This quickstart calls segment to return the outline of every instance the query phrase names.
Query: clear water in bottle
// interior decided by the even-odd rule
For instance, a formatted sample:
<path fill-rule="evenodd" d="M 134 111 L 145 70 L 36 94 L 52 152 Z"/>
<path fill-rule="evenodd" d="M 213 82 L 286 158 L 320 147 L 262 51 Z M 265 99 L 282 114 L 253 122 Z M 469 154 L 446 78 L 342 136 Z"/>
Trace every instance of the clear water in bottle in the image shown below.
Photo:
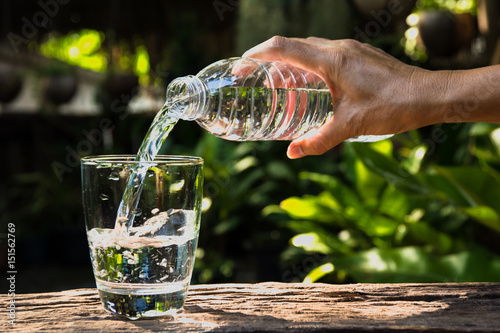
<path fill-rule="evenodd" d="M 278 89 L 247 87 L 224 87 L 214 91 L 212 95 L 212 107 L 219 105 L 217 115 L 208 120 L 202 118 L 198 120 L 199 124 L 213 134 L 225 139 L 238 141 L 259 140 L 291 140 L 303 135 L 310 130 L 318 128 L 328 119 L 332 109 L 331 97 L 328 89 L 298 89 L 276 88 Z M 315 107 L 317 112 L 308 112 L 311 106 Z"/>
<path fill-rule="evenodd" d="M 170 105 L 169 113 L 184 120 L 194 120 L 209 132 L 224 139 L 240 141 L 257 140 L 294 140 L 323 125 L 333 117 L 336 105 L 326 84 L 316 75 L 296 68 L 281 62 L 271 62 L 257 59 L 243 58 L 233 58 L 219 61 L 207 67 L 195 76 L 182 77 L 172 81 L 167 90 L 167 100 L 177 100 Z M 390 134 L 380 136 L 364 136 L 351 139 L 351 141 L 377 141 L 391 136 Z"/>

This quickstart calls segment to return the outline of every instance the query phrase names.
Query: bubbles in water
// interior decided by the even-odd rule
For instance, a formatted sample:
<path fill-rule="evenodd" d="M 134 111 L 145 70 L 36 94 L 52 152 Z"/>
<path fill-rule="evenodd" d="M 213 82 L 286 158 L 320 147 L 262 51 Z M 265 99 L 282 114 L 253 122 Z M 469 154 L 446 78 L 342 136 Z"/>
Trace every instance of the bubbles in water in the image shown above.
<path fill-rule="evenodd" d="M 100 194 L 100 199 L 104 201 L 109 200 L 109 196 L 105 194 Z"/>
<path fill-rule="evenodd" d="M 120 180 L 120 176 L 118 172 L 116 171 L 112 171 L 108 178 L 108 180 L 116 181 Z"/>

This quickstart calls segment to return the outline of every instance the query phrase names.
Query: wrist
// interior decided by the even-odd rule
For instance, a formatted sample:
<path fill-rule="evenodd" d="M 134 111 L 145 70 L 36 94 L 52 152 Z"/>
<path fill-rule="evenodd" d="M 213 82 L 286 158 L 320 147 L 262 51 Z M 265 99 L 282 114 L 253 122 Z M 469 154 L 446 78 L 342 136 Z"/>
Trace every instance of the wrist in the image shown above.
<path fill-rule="evenodd" d="M 499 122 L 499 105 L 498 101 L 500 81 L 500 67 L 494 66 L 468 70 L 442 71 L 431 72 L 433 77 L 433 82 L 432 86 L 436 87 L 435 106 L 434 108 L 436 117 L 432 123 L 437 123 L 441 122 L 448 123 L 479 122 Z"/>
<path fill-rule="evenodd" d="M 453 96 L 457 94 L 454 90 L 457 84 L 454 78 L 455 75 L 453 71 L 434 71 L 418 69 L 418 73 L 415 74 L 412 83 L 413 87 L 411 92 L 412 96 L 412 101 L 410 109 L 413 117 L 412 123 L 418 125 L 414 127 L 417 128 L 439 123 L 448 122 L 457 122 L 452 119 L 459 120 L 450 113 L 450 108 L 453 109 L 453 105 L 455 101 Z"/>

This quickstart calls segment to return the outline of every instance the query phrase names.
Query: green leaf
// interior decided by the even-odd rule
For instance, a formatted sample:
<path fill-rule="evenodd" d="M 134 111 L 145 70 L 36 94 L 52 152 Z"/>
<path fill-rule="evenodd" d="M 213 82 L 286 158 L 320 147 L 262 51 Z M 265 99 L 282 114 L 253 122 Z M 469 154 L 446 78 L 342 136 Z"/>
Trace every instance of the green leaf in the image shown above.
<path fill-rule="evenodd" d="M 355 182 L 356 189 L 361 197 L 366 201 L 375 201 L 375 203 L 378 203 L 378 198 L 382 190 L 387 184 L 385 179 L 379 175 L 371 171 L 358 159 L 354 160 Z"/>
<path fill-rule="evenodd" d="M 429 192 L 425 185 L 415 176 L 406 171 L 394 158 L 386 156 L 375 150 L 369 145 L 361 143 L 352 143 L 352 146 L 356 154 L 365 165 L 374 172 L 385 178 L 390 183 L 391 183 L 404 193 L 411 195 L 427 195 Z"/>
<path fill-rule="evenodd" d="M 331 263 L 326 263 L 324 264 L 319 266 L 315 268 L 310 272 L 309 272 L 305 278 L 304 277 L 303 283 L 313 283 L 317 281 L 326 275 L 331 273 L 333 272 L 335 268 L 333 264 Z"/>
<path fill-rule="evenodd" d="M 368 235 L 374 237 L 380 237 L 392 235 L 396 230 L 399 224 L 399 223 L 391 219 L 373 212 L 363 209 L 356 209 L 352 207 L 348 207 L 345 212 L 346 217 L 350 219 L 356 227 Z"/>
<path fill-rule="evenodd" d="M 470 250 L 445 256 L 438 262 L 442 265 L 450 267 L 454 277 L 454 281 L 459 282 L 496 282 L 500 281 L 500 257 L 489 252 L 481 248 L 476 248 Z"/>
<path fill-rule="evenodd" d="M 286 212 L 278 205 L 269 205 L 265 207 L 264 208 L 262 211 L 262 216 L 266 217 L 272 214 L 281 214 Z"/>
<path fill-rule="evenodd" d="M 251 156 L 246 156 L 234 163 L 232 169 L 236 174 L 242 172 L 247 169 L 254 166 L 258 165 L 258 161 L 255 157 Z"/>
<path fill-rule="evenodd" d="M 379 153 L 388 157 L 391 157 L 393 153 L 393 145 L 391 141 L 392 140 L 380 140 L 382 141 L 377 141 L 369 143 L 362 143 L 364 144 L 368 144 L 373 150 L 378 152 Z"/>
<path fill-rule="evenodd" d="M 378 249 L 376 248 L 361 252 L 358 254 L 348 258 L 332 261 L 337 268 L 344 269 L 359 282 L 379 283 L 384 282 L 394 283 L 399 282 L 437 282 L 442 280 L 444 275 L 439 272 L 434 272 L 428 268 L 431 256 L 422 249 L 418 247 L 403 247 L 405 248 L 387 249 Z"/>
<path fill-rule="evenodd" d="M 436 174 L 422 174 L 420 178 L 424 180 L 439 193 L 442 200 L 444 201 L 451 200 L 456 204 L 460 206 L 468 206 L 472 203 L 468 200 L 471 199 L 466 195 L 464 195 L 464 192 L 454 184 L 444 177 L 440 175 Z"/>
<path fill-rule="evenodd" d="M 399 191 L 393 186 L 388 186 L 384 192 L 380 200 L 379 212 L 387 215 L 396 219 L 402 220 L 407 215 L 410 208 L 409 198 Z"/>
<path fill-rule="evenodd" d="M 266 169 L 268 174 L 272 177 L 276 179 L 284 179 L 290 181 L 294 181 L 295 177 L 294 173 L 291 169 L 289 165 L 281 161 L 272 161 L 267 165 Z"/>
<path fill-rule="evenodd" d="M 331 249 L 331 253 L 336 253 L 340 254 L 353 255 L 353 248 L 358 246 L 358 242 L 356 238 L 351 236 L 349 240 L 344 239 L 340 240 L 336 234 L 330 230 L 326 230 L 323 226 L 318 224 L 311 221 L 298 221 L 293 220 L 284 222 L 284 225 L 288 228 L 298 233 L 302 233 L 306 234 L 311 232 L 315 233 L 324 244 Z M 343 232 L 345 237 L 345 233 L 349 234 L 345 229 Z"/>
<path fill-rule="evenodd" d="M 334 217 L 339 215 L 339 209 L 341 208 L 337 201 L 327 192 L 323 192 L 317 196 L 306 195 L 301 198 L 297 197 L 291 197 L 282 201 L 280 207 L 291 217 L 297 219 L 303 219 L 314 220 L 322 222 L 331 222 L 334 218 Z"/>
<path fill-rule="evenodd" d="M 442 184 L 447 182 L 449 187 L 441 187 L 446 190 L 454 190 L 449 192 L 453 198 L 454 197 L 458 204 L 465 206 L 476 206 L 482 202 L 481 195 L 478 195 L 482 188 L 484 188 L 486 177 L 487 175 L 480 169 L 476 167 L 447 167 L 434 166 L 433 169 L 438 175 L 442 177 Z"/>
<path fill-rule="evenodd" d="M 472 125 L 469 131 L 469 135 L 472 136 L 481 136 L 490 135 L 490 133 L 494 130 L 498 128 L 498 125 L 490 123 L 489 123 L 480 122 L 472 124 Z"/>
<path fill-rule="evenodd" d="M 325 188 L 334 198 L 334 199 L 338 204 L 338 206 L 347 207 L 361 207 L 363 206 L 355 192 L 341 182 L 335 178 L 329 175 L 307 172 L 302 172 L 298 175 L 301 179 L 305 179 L 313 181 L 319 184 Z"/>
<path fill-rule="evenodd" d="M 297 235 L 291 238 L 290 242 L 293 246 L 302 248 L 307 251 L 311 252 L 315 252 L 324 254 L 328 254 L 332 252 L 329 246 L 323 242 L 323 241 L 316 232 L 310 232 L 309 233 L 305 233 Z"/>
<path fill-rule="evenodd" d="M 425 176 L 430 185 L 440 192 L 444 197 L 452 200 L 458 205 L 462 207 L 488 206 L 498 213 L 500 213 L 500 202 L 498 199 L 500 196 L 500 185 L 498 181 L 488 173 L 476 166 L 443 167 L 433 166 L 434 174 L 430 174 Z M 483 221 L 491 220 L 491 214 L 488 214 L 489 217 Z"/>
<path fill-rule="evenodd" d="M 499 232 L 500 232 L 500 218 L 498 213 L 490 207 L 486 206 L 477 206 L 473 207 L 469 207 L 463 208 L 464 212 L 479 222 L 488 227 Z"/>
<path fill-rule="evenodd" d="M 429 245 L 433 247 L 437 251 L 442 254 L 449 253 L 453 245 L 453 240 L 448 234 L 440 232 L 431 227 L 428 223 L 422 222 L 415 223 L 410 223 L 403 226 L 406 228 L 408 236 L 411 240 L 417 241 L 423 245 Z"/>
<path fill-rule="evenodd" d="M 422 166 L 423 160 L 428 149 L 429 148 L 425 145 L 419 145 L 412 149 L 407 159 L 402 162 L 402 164 L 405 168 L 408 171 L 412 174 L 417 174 Z"/>
<path fill-rule="evenodd" d="M 358 282 L 368 283 L 435 282 L 473 282 L 500 281 L 500 257 L 492 254 L 484 249 L 477 249 L 444 256 L 438 256 L 419 247 L 410 246 L 401 248 L 389 249 L 372 249 L 361 252 L 354 256 L 332 261 L 336 268 L 345 270 Z"/>

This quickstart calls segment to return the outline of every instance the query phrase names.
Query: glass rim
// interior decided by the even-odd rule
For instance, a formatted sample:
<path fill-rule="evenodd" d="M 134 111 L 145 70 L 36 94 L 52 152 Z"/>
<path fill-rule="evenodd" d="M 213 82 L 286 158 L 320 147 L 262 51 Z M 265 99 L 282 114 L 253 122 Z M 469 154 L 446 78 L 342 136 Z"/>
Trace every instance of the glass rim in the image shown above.
<path fill-rule="evenodd" d="M 114 155 L 95 155 L 83 157 L 81 159 L 81 163 L 87 165 L 92 165 L 106 163 L 134 164 L 157 164 L 180 165 L 196 165 L 203 164 L 203 158 L 195 156 L 181 155 L 157 155 L 153 161 L 136 161 L 135 159 L 137 155 L 131 154 L 118 154 Z"/>

